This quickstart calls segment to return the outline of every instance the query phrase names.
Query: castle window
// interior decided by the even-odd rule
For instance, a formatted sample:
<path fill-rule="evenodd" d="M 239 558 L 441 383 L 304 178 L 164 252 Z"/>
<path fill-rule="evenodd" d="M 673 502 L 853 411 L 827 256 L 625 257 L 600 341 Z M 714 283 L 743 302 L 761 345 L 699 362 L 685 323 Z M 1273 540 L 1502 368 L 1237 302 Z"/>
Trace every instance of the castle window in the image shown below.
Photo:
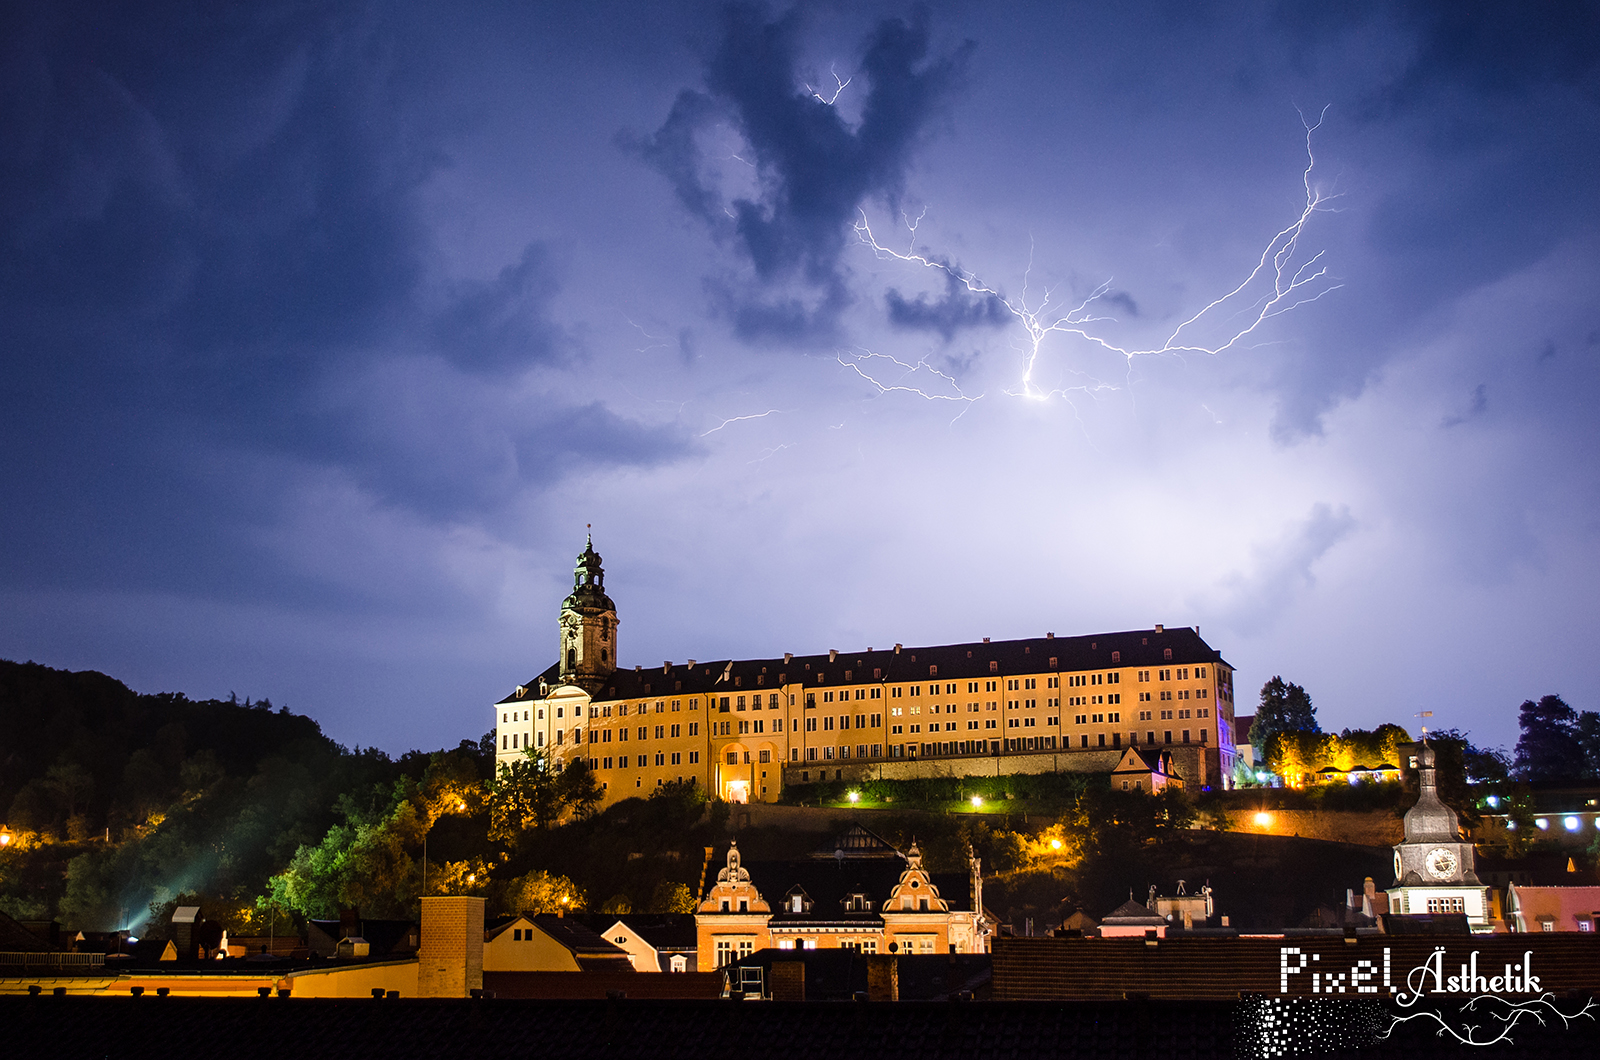
<path fill-rule="evenodd" d="M 998 661 L 990 661 L 989 666 L 989 671 L 992 673 L 998 673 Z"/>
<path fill-rule="evenodd" d="M 929 676 L 934 677 L 938 675 L 938 670 L 937 665 L 929 665 Z"/>

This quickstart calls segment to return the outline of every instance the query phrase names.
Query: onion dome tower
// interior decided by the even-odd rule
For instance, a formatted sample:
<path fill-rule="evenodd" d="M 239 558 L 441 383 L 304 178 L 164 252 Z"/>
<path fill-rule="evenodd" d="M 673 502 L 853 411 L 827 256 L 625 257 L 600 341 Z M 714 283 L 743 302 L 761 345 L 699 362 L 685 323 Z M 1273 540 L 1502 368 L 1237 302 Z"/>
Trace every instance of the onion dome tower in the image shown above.
<path fill-rule="evenodd" d="M 574 590 L 563 602 L 560 617 L 560 679 L 562 683 L 576 685 L 592 693 L 617 669 L 616 645 L 618 621 L 616 607 L 604 590 L 604 573 L 601 557 L 593 548 L 591 534 L 585 549 L 576 559 Z"/>

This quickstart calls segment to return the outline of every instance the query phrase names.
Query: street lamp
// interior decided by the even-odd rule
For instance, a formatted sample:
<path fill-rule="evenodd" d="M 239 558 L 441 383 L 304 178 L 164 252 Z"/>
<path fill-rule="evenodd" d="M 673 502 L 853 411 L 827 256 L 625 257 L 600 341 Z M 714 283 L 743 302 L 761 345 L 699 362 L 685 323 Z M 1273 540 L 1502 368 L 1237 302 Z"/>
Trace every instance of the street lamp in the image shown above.
<path fill-rule="evenodd" d="M 980 808 L 982 804 L 982 798 L 978 795 L 973 795 L 970 800 L 970 802 L 974 809 Z"/>
<path fill-rule="evenodd" d="M 0 825 L 0 848 L 8 847 L 12 839 L 12 835 L 7 826 Z"/>

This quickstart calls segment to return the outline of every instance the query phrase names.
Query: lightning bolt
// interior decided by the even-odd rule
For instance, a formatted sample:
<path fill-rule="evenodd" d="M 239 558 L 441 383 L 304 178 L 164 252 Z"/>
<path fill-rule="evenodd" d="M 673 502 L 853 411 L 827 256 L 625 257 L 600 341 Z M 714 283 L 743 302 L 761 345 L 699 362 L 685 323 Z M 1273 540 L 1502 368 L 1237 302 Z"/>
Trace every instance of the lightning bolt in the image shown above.
<path fill-rule="evenodd" d="M 1023 370 L 1017 386 L 1005 391 L 1006 395 L 1038 400 L 1079 392 L 1091 395 L 1118 388 L 1073 370 L 1088 381 L 1082 386 L 1044 390 L 1034 381 L 1045 343 L 1054 335 L 1069 336 L 1124 358 L 1130 368 L 1135 358 L 1169 354 L 1218 355 L 1243 343 L 1267 321 L 1320 298 L 1344 285 L 1328 281 L 1323 250 L 1302 259 L 1301 240 L 1313 216 L 1333 210 L 1328 204 L 1338 196 L 1325 193 L 1312 179 L 1316 163 L 1312 136 L 1322 125 L 1329 107 L 1324 107 L 1314 125 L 1301 114 L 1307 162 L 1301 177 L 1306 199 L 1298 216 L 1270 239 L 1250 272 L 1236 286 L 1212 300 L 1174 327 L 1159 347 L 1125 348 L 1100 335 L 1091 325 L 1115 319 L 1095 312 L 1096 304 L 1111 290 L 1109 278 L 1078 303 L 1059 308 L 1050 287 L 1035 299 L 1030 293 L 1032 250 L 1020 297 L 1009 298 L 975 274 L 916 247 L 917 228 L 926 212 L 914 220 L 901 214 L 908 236 L 904 251 L 881 243 L 863 210 L 853 227 L 858 240 L 882 260 L 894 260 L 940 272 L 961 284 L 970 294 L 997 300 L 1021 326 L 1024 335 Z M 1192 337 L 1205 324 L 1220 317 L 1237 323 L 1221 342 L 1207 343 Z M 861 372 L 882 390 L 915 388 L 887 387 Z"/>
<path fill-rule="evenodd" d="M 911 364 L 887 354 L 876 353 L 861 347 L 848 351 L 838 351 L 835 356 L 842 366 L 851 370 L 882 394 L 897 392 L 911 393 L 931 401 L 946 401 L 960 403 L 963 407 L 952 422 L 961 418 L 973 402 L 980 400 L 983 395 L 971 396 L 963 393 L 954 377 L 931 366 L 924 359 Z M 873 374 L 863 370 L 862 365 L 877 360 L 888 361 L 901 370 L 898 378 L 906 379 L 925 372 L 943 381 L 954 393 L 931 393 L 919 387 L 896 382 L 885 382 Z"/>
<path fill-rule="evenodd" d="M 830 75 L 835 77 L 836 87 L 831 97 L 824 97 L 808 83 L 804 84 L 806 89 L 812 97 L 827 106 L 833 106 L 844 89 L 853 79 L 840 79 L 837 74 L 835 66 L 830 65 Z"/>
<path fill-rule="evenodd" d="M 716 433 L 730 424 L 750 420 L 763 418 L 770 415 L 779 413 L 783 410 L 770 409 L 763 413 L 732 417 L 725 419 L 715 427 L 703 433 L 698 437 L 705 437 L 712 433 Z"/>

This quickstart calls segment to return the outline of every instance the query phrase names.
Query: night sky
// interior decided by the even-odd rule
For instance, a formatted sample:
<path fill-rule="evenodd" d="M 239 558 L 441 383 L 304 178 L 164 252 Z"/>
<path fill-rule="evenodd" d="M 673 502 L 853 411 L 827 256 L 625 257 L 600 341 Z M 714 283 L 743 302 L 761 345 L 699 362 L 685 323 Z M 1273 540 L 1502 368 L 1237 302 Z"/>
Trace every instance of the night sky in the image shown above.
<path fill-rule="evenodd" d="M 9 4 L 0 21 L 0 657 L 110 673 L 142 691 L 268 698 L 317 718 L 337 740 L 399 751 L 477 738 L 493 721 L 489 704 L 554 660 L 557 611 L 590 522 L 620 614 L 624 665 L 1195 624 L 1238 670 L 1241 713 L 1274 673 L 1308 687 L 1325 729 L 1430 719 L 1493 746 L 1515 742 L 1517 704 L 1553 691 L 1581 710 L 1600 707 L 1592 612 L 1599 585 L 1600 7 L 1592 3 L 820 4 L 789 8 L 660 3 Z"/>

